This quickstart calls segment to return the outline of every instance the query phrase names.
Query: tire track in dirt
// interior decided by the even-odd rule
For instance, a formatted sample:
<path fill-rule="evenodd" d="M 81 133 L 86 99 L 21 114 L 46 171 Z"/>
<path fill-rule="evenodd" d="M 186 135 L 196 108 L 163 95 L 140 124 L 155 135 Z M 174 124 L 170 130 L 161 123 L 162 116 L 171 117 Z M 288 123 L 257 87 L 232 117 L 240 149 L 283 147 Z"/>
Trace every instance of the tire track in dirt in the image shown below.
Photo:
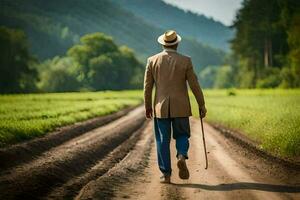
<path fill-rule="evenodd" d="M 98 178 L 106 173 L 124 158 L 134 147 L 138 140 L 140 140 L 145 128 L 147 125 L 147 123 L 137 131 L 127 140 L 121 144 L 101 160 L 95 165 L 91 168 L 86 171 L 82 174 L 71 179 L 68 182 L 57 188 L 53 189 L 51 193 L 47 197 L 42 199 L 72 199 L 78 194 L 82 187 L 89 183 L 91 181 Z"/>
<path fill-rule="evenodd" d="M 191 132 L 190 147 L 188 164 L 191 176 L 189 180 L 185 181 L 178 178 L 178 171 L 176 165 L 176 154 L 174 140 L 171 144 L 172 162 L 173 167 L 172 184 L 159 184 L 160 173 L 157 166 L 153 129 L 153 124 L 145 121 L 143 107 L 139 107 L 120 118 L 106 125 L 85 133 L 45 152 L 36 159 L 8 170 L 0 176 L 0 199 L 111 199 L 135 199 L 141 200 L 149 199 L 162 200 L 199 199 L 300 199 L 300 173 L 296 171 L 279 170 L 242 147 L 234 143 L 209 125 L 205 124 L 206 137 L 209 162 L 209 169 L 204 171 L 204 158 L 201 132 L 199 119 L 191 118 Z"/>
<path fill-rule="evenodd" d="M 174 141 L 171 143 L 172 161 L 173 170 L 172 175 L 172 184 L 168 185 L 158 183 L 161 175 L 158 169 L 156 159 L 156 151 L 154 147 L 151 151 L 148 167 L 144 170 L 143 175 L 133 178 L 117 190 L 116 190 L 114 199 L 135 199 L 141 200 L 152 199 L 161 200 L 184 199 L 253 199 L 300 199 L 300 185 L 293 184 L 298 181 L 292 180 L 281 179 L 276 176 L 269 176 L 277 172 L 271 172 L 275 169 L 268 163 L 264 164 L 264 160 L 256 158 L 256 156 L 252 155 L 245 149 L 229 140 L 209 125 L 205 124 L 206 137 L 209 162 L 209 170 L 204 170 L 205 163 L 203 149 L 201 132 L 199 119 L 191 118 L 191 125 L 192 135 L 190 141 L 190 148 L 188 164 L 191 176 L 189 180 L 185 181 L 178 178 L 178 172 L 176 164 Z M 300 174 L 296 172 L 286 171 L 287 175 L 292 173 L 294 178 L 299 180 Z"/>
<path fill-rule="evenodd" d="M 95 118 L 82 122 L 78 122 L 74 124 L 67 126 L 59 128 L 55 131 L 48 134 L 42 137 L 30 140 L 19 144 L 13 145 L 9 147 L 0 149 L 0 172 L 10 168 L 23 163 L 28 162 L 35 159 L 44 152 L 65 142 L 71 139 L 79 136 L 91 130 L 107 124 L 126 115 L 130 111 L 137 107 L 129 107 L 112 114 Z"/>
<path fill-rule="evenodd" d="M 127 156 L 113 168 L 105 174 L 97 179 L 92 181 L 82 188 L 82 189 L 78 195 L 75 199 L 81 200 L 94 199 L 110 199 L 118 189 L 120 187 L 126 183 L 130 177 L 135 177 L 138 173 L 140 176 L 139 171 L 145 167 L 147 163 L 147 157 L 149 157 L 149 152 L 151 148 L 153 141 L 153 137 L 151 131 L 152 126 L 149 124 L 144 130 L 142 134 L 141 140 L 137 142 L 133 150 L 129 152 Z"/>
<path fill-rule="evenodd" d="M 143 108 L 139 107 L 129 113 L 125 116 L 107 125 L 85 133 L 78 137 L 72 139 L 44 153 L 36 159 L 30 162 L 20 165 L 5 172 L 0 178 L 0 199 L 16 199 L 23 198 L 38 199 L 45 196 L 51 189 L 65 183 L 73 177 L 81 174 L 91 167 L 95 165 L 99 160 L 103 158 L 119 145 L 126 140 L 145 123 Z"/>

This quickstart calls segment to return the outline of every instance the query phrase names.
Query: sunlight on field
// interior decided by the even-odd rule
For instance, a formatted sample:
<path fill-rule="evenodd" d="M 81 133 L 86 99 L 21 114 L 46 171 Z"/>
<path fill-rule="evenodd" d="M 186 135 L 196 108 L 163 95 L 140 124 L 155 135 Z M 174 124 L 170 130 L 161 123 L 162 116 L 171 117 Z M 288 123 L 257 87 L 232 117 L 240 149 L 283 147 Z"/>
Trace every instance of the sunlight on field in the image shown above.
<path fill-rule="evenodd" d="M 284 156 L 299 156 L 300 154 L 300 90 L 277 90 L 205 90 L 206 102 L 208 113 L 206 120 L 212 123 L 218 123 L 233 129 L 239 130 L 254 140 L 258 141 L 263 149 Z M 0 95 L 0 146 L 4 146 L 21 141 L 43 135 L 48 132 L 54 130 L 55 128 L 94 117 L 109 114 L 127 106 L 136 105 L 142 102 L 142 91 L 129 91 L 117 92 L 110 91 L 106 92 L 72 93 L 37 94 L 21 95 Z M 198 116 L 194 97 L 191 95 L 193 114 Z"/>
<path fill-rule="evenodd" d="M 136 105 L 142 102 L 142 98 L 141 91 L 122 91 L 118 92 L 109 91 L 105 92 L 73 93 L 32 94 L 24 95 L 0 95 L 0 146 L 3 146 L 24 140 L 43 135 L 47 132 L 54 130 L 57 127 L 88 119 L 97 116 L 107 115 L 127 106 Z"/>
<path fill-rule="evenodd" d="M 212 123 L 218 123 L 226 126 L 230 128 L 239 130 L 251 138 L 259 142 L 262 148 L 276 154 L 283 156 L 300 156 L 300 150 L 300 90 L 281 90 L 277 89 L 275 90 L 208 90 L 204 91 L 206 98 L 206 102 L 208 113 L 206 120 Z M 193 114 L 198 115 L 196 107 L 195 101 L 192 97 Z"/>

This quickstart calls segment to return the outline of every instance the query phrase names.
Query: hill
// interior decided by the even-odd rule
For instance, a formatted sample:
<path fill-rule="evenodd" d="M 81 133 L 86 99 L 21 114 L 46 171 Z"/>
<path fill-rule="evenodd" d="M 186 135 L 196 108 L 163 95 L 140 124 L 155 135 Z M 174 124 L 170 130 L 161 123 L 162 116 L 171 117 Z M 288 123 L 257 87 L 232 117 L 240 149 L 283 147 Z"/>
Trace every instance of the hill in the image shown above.
<path fill-rule="evenodd" d="M 152 1 L 144 0 L 113 0 L 124 8 L 132 12 L 138 16 L 143 18 L 145 21 L 163 29 L 175 29 L 182 34 L 187 36 L 196 38 L 198 42 L 206 44 L 216 48 L 220 48 L 224 50 L 228 50 L 229 46 L 228 42 L 233 36 L 233 30 L 223 24 L 205 16 L 190 12 L 191 11 L 185 11 L 169 4 L 168 4 L 161 0 L 150 0 Z"/>
<path fill-rule="evenodd" d="M 113 37 L 118 45 L 126 45 L 134 49 L 140 60 L 145 61 L 146 57 L 159 51 L 160 47 L 156 41 L 157 36 L 163 32 L 163 29 L 155 26 L 130 11 L 124 9 L 117 4 L 107 0 L 91 0 L 87 1 L 79 0 L 66 0 L 62 1 L 56 0 L 49 1 L 31 0 L 1 0 L 2 11 L 0 14 L 0 24 L 12 28 L 18 28 L 24 30 L 28 37 L 32 52 L 41 59 L 49 58 L 58 55 L 63 55 L 73 44 L 78 42 L 80 37 L 88 33 L 97 32 L 102 32 Z M 192 56 L 194 63 L 198 70 L 207 65 L 216 65 L 221 63 L 224 55 L 222 51 L 210 47 L 190 38 L 183 38 L 181 49 L 182 53 Z"/>

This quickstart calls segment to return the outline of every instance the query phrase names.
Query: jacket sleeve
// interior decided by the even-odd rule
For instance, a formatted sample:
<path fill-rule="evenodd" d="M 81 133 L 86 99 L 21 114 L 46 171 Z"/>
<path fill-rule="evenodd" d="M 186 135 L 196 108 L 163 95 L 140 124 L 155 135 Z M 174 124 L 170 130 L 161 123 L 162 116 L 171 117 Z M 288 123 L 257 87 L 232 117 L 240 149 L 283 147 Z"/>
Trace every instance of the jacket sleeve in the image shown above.
<path fill-rule="evenodd" d="M 187 72 L 186 73 L 186 78 L 191 89 L 195 97 L 199 107 L 201 107 L 205 106 L 205 103 L 203 94 L 202 90 L 198 81 L 198 79 L 194 71 L 192 62 L 190 58 L 188 60 Z"/>
<path fill-rule="evenodd" d="M 144 78 L 144 97 L 145 109 L 149 109 L 152 108 L 152 92 L 153 88 L 154 80 L 152 72 L 152 68 L 150 60 L 148 58 L 147 63 Z"/>

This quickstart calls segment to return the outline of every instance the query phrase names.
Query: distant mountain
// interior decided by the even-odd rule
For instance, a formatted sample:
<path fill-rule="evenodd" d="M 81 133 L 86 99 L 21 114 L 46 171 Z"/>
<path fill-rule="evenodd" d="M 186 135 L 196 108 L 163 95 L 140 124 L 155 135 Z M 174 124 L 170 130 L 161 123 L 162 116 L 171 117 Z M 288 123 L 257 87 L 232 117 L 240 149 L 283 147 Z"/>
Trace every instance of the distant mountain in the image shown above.
<path fill-rule="evenodd" d="M 79 38 L 85 34 L 95 32 L 102 32 L 113 37 L 118 44 L 122 45 L 126 45 L 134 49 L 140 60 L 145 62 L 146 57 L 159 51 L 161 47 L 156 41 L 158 35 L 162 34 L 164 30 L 159 27 L 152 25 L 149 21 L 111 1 L 107 0 L 53 0 L 49 1 L 35 0 L 1 0 L 0 25 L 4 25 L 13 28 L 23 29 L 28 36 L 32 52 L 42 59 L 49 58 L 58 55 L 63 55 L 69 47 L 78 42 Z M 225 54 L 221 51 L 202 44 L 194 39 L 184 37 L 180 50 L 185 54 L 192 56 L 195 66 L 199 70 L 208 65 L 217 65 L 221 63 L 224 55 Z"/>
<path fill-rule="evenodd" d="M 220 48 L 224 50 L 228 50 L 229 46 L 228 42 L 233 36 L 233 31 L 229 28 L 221 23 L 214 20 L 203 15 L 196 14 L 189 11 L 185 11 L 176 7 L 172 5 L 168 4 L 161 0 L 112 0 L 138 16 L 143 18 L 145 21 L 163 29 L 176 29 L 177 31 L 185 36 L 197 38 L 195 39 L 200 42 L 211 46 L 216 48 Z"/>

